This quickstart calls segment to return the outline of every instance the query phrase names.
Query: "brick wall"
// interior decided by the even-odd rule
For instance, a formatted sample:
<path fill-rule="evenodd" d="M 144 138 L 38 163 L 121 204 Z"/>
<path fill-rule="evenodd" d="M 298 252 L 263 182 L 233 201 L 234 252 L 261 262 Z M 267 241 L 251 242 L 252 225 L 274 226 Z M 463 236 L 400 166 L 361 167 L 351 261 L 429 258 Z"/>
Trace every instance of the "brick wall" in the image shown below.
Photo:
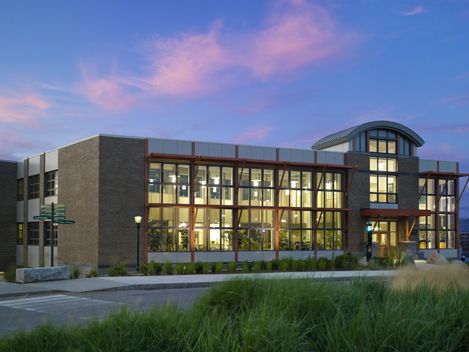
<path fill-rule="evenodd" d="M 0 161 L 0 245 L 0 271 L 4 271 L 11 265 L 15 265 L 16 261 L 16 182 L 17 164 L 14 162 L 6 162 Z"/>

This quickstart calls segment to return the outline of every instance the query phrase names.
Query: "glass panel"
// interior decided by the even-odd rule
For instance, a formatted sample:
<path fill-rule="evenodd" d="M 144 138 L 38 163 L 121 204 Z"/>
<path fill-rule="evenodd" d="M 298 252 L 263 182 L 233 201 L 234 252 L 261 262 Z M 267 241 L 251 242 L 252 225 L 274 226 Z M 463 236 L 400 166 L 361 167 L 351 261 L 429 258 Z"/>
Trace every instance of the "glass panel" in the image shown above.
<path fill-rule="evenodd" d="M 221 250 L 221 231 L 219 228 L 215 228 L 211 223 L 209 231 L 209 250 L 213 251 L 217 251 Z"/>
<path fill-rule="evenodd" d="M 377 175 L 370 175 L 370 192 L 378 192 L 378 186 Z"/>
<path fill-rule="evenodd" d="M 163 182 L 168 183 L 176 183 L 176 165 L 174 164 L 163 164 Z"/>
<path fill-rule="evenodd" d="M 227 167 L 223 167 L 222 170 L 223 185 L 227 185 L 232 186 L 233 184 L 233 168 Z"/>
<path fill-rule="evenodd" d="M 225 205 L 233 205 L 233 188 L 231 187 L 225 187 L 223 188 L 222 189 L 222 204 Z"/>
<path fill-rule="evenodd" d="M 293 250 L 300 250 L 302 249 L 301 242 L 301 230 L 291 230 L 290 233 L 290 249 Z"/>
<path fill-rule="evenodd" d="M 316 173 L 316 177 L 317 189 L 324 189 L 324 173 Z"/>
<path fill-rule="evenodd" d="M 311 180 L 311 176 L 312 176 L 311 172 L 307 172 L 303 171 L 302 174 L 302 188 L 305 189 L 311 189 L 312 184 Z"/>
<path fill-rule="evenodd" d="M 239 211 L 240 222 L 239 225 L 241 227 L 245 227 L 245 228 L 249 227 L 249 210 L 243 209 Z"/>
<path fill-rule="evenodd" d="M 263 205 L 269 207 L 274 205 L 274 190 L 272 189 L 264 189 L 263 192 Z"/>
<path fill-rule="evenodd" d="M 302 230 L 302 250 L 311 250 L 312 248 L 312 244 L 311 240 L 312 232 L 311 230 Z"/>
<path fill-rule="evenodd" d="M 194 198 L 195 204 L 206 204 L 206 193 L 207 187 L 199 184 L 195 186 L 195 190 L 194 194 L 195 200 Z"/>
<path fill-rule="evenodd" d="M 195 229 L 194 230 L 194 240 L 195 250 L 202 251 L 207 251 L 206 240 L 205 234 L 206 236 L 206 231 L 205 229 L 197 228 Z"/>
<path fill-rule="evenodd" d="M 287 250 L 289 247 L 288 234 L 288 230 L 279 230 L 279 249 L 282 250 Z"/>
<path fill-rule="evenodd" d="M 386 141 L 380 140 L 378 142 L 378 152 L 381 153 L 386 153 Z"/>
<path fill-rule="evenodd" d="M 324 196 L 324 192 L 322 191 L 318 191 L 317 194 L 317 207 L 320 208 L 324 208 L 325 206 Z"/>
<path fill-rule="evenodd" d="M 369 142 L 369 152 L 376 152 L 378 151 L 377 144 L 377 140 L 373 139 L 370 139 Z"/>
<path fill-rule="evenodd" d="M 395 154 L 396 152 L 396 142 L 394 141 L 390 141 L 386 142 L 388 143 L 388 153 L 391 154 Z"/>
<path fill-rule="evenodd" d="M 272 170 L 264 170 L 263 177 L 263 183 L 264 187 L 274 187 L 274 171 Z"/>
<path fill-rule="evenodd" d="M 328 208 L 333 208 L 334 204 L 333 203 L 333 198 L 334 192 L 325 192 L 325 207 Z"/>
<path fill-rule="evenodd" d="M 206 166 L 202 166 L 198 165 L 197 167 L 196 165 L 196 172 L 197 172 L 196 176 L 195 183 L 199 185 L 206 185 L 207 183 L 206 173 L 207 174 Z"/>
<path fill-rule="evenodd" d="M 209 187 L 210 192 L 209 193 L 209 204 L 218 205 L 220 204 L 221 198 L 221 188 L 219 187 Z"/>
<path fill-rule="evenodd" d="M 230 209 L 223 209 L 221 210 L 221 214 L 222 226 L 225 227 L 232 227 L 233 225 L 233 211 Z"/>
<path fill-rule="evenodd" d="M 325 189 L 328 190 L 332 190 L 333 188 L 333 174 L 331 173 L 326 173 L 325 176 Z"/>
<path fill-rule="evenodd" d="M 251 189 L 251 206 L 261 206 L 262 204 L 262 190 L 260 189 Z"/>
<path fill-rule="evenodd" d="M 239 229 L 238 234 L 238 246 L 239 250 L 249 250 L 249 233 L 248 229 Z"/>
<path fill-rule="evenodd" d="M 377 171 L 378 165 L 377 167 L 378 163 L 377 162 L 378 158 L 374 157 L 370 157 L 370 170 L 373 171 Z"/>
<path fill-rule="evenodd" d="M 279 206 L 289 206 L 290 191 L 287 188 L 286 190 L 282 189 L 281 191 L 280 189 L 280 193 Z"/>
<path fill-rule="evenodd" d="M 221 231 L 221 237 L 222 235 L 221 242 L 221 250 L 228 251 L 232 251 L 233 249 L 233 230 L 229 229 L 224 229 L 222 230 Z"/>
<path fill-rule="evenodd" d="M 195 227 L 205 227 L 205 209 L 203 208 L 196 208 L 195 211 Z"/>
<path fill-rule="evenodd" d="M 290 193 L 290 207 L 301 207 L 301 191 L 299 190 L 291 190 Z"/>
<path fill-rule="evenodd" d="M 263 227 L 266 228 L 273 228 L 274 226 L 274 215 L 273 211 L 269 210 L 262 210 L 263 214 L 262 213 Z"/>
<path fill-rule="evenodd" d="M 216 186 L 220 185 L 221 180 L 220 177 L 220 168 L 215 166 L 210 166 L 209 169 L 209 184 L 212 185 L 216 185 Z"/>
<path fill-rule="evenodd" d="M 163 185 L 163 203 L 167 203 L 172 204 L 170 203 L 175 203 L 176 199 L 176 186 L 174 185 Z"/>
<path fill-rule="evenodd" d="M 312 220 L 312 215 L 311 211 L 302 211 L 302 227 L 305 228 L 311 228 L 313 227 Z"/>
<path fill-rule="evenodd" d="M 301 184 L 300 182 L 301 180 L 299 171 L 291 171 L 290 174 L 290 187 L 293 188 L 300 188 Z"/>
<path fill-rule="evenodd" d="M 274 248 L 274 243 L 273 239 L 274 235 L 274 231 L 269 229 L 264 229 L 263 232 L 263 249 L 266 250 L 273 250 Z"/>
<path fill-rule="evenodd" d="M 312 207 L 312 191 L 303 190 L 302 193 L 302 207 Z"/>
<path fill-rule="evenodd" d="M 378 171 L 386 172 L 387 170 L 387 159 L 385 158 L 378 158 Z"/>
<path fill-rule="evenodd" d="M 337 190 L 342 190 L 342 174 L 338 173 L 336 173 L 334 177 L 334 189 Z"/>
<path fill-rule="evenodd" d="M 248 188 L 241 188 L 239 189 L 238 198 L 238 204 L 246 206 L 249 205 L 250 191 L 250 189 Z"/>
<path fill-rule="evenodd" d="M 178 165 L 178 183 L 188 185 L 190 182 L 190 166 L 188 165 Z"/>
<path fill-rule="evenodd" d="M 290 228 L 300 228 L 301 226 L 301 212 L 299 211 L 291 211 L 290 214 Z"/>
<path fill-rule="evenodd" d="M 262 183 L 262 170 L 260 169 L 251 169 L 251 186 L 254 187 L 261 187 Z"/>
<path fill-rule="evenodd" d="M 181 204 L 189 204 L 190 200 L 190 196 L 189 198 L 190 192 L 190 186 L 188 185 L 183 184 L 178 186 L 178 203 Z"/>
<path fill-rule="evenodd" d="M 397 159 L 389 158 L 388 161 L 388 172 L 396 172 L 398 171 L 397 166 Z"/>
<path fill-rule="evenodd" d="M 279 173 L 279 179 L 280 187 L 285 188 L 289 188 L 289 178 L 288 171 L 286 170 L 280 170 Z"/>
<path fill-rule="evenodd" d="M 249 176 L 249 168 L 240 168 L 239 171 L 239 184 L 242 186 L 248 186 L 250 185 Z"/>

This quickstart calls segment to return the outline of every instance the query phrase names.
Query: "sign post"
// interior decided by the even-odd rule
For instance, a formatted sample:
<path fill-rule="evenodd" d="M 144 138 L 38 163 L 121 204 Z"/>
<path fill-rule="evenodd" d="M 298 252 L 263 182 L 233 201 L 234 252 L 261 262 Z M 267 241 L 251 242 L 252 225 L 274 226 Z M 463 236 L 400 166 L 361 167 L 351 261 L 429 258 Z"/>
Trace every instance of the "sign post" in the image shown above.
<path fill-rule="evenodd" d="M 372 256 L 372 234 L 373 230 L 372 225 L 370 221 L 368 221 L 366 225 L 367 239 L 367 246 L 366 259 L 368 263 L 371 260 Z"/>
<path fill-rule="evenodd" d="M 33 219 L 36 220 L 45 221 L 50 220 L 50 235 L 51 257 L 51 266 L 54 266 L 54 245 L 55 235 L 54 224 L 75 224 L 75 221 L 73 220 L 66 219 L 66 209 L 65 205 L 56 204 L 55 205 L 53 201 L 51 204 L 41 205 L 40 212 L 40 216 L 34 216 Z"/>

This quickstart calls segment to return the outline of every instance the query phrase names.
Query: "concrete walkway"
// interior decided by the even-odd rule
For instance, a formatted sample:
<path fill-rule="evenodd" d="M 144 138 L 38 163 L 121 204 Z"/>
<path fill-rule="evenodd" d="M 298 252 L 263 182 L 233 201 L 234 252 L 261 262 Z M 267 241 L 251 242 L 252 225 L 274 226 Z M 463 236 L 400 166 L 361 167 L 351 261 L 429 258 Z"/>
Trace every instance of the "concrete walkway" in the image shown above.
<path fill-rule="evenodd" d="M 311 272 L 285 272 L 250 274 L 214 274 L 180 275 L 140 276 L 112 277 L 87 278 L 71 280 L 52 281 L 46 282 L 26 284 L 20 284 L 0 282 L 0 297 L 41 294 L 55 292 L 70 292 L 77 293 L 110 290 L 153 289 L 200 287 L 209 286 L 222 281 L 236 279 L 299 279 L 303 278 L 315 280 L 347 280 L 357 277 L 384 278 L 393 277 L 398 272 L 395 270 L 363 270 L 359 271 L 333 271 Z"/>

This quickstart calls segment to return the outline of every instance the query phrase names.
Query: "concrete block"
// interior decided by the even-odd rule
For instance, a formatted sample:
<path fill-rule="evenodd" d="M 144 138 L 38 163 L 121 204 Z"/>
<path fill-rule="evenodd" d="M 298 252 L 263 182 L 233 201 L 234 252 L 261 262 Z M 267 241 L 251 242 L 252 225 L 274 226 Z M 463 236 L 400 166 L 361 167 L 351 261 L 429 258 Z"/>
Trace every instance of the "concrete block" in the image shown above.
<path fill-rule="evenodd" d="M 26 283 L 47 281 L 60 280 L 66 280 L 70 279 L 70 272 L 68 266 L 60 266 L 56 267 L 49 267 L 27 268 L 22 268 L 16 269 L 16 281 L 19 283 Z"/>

